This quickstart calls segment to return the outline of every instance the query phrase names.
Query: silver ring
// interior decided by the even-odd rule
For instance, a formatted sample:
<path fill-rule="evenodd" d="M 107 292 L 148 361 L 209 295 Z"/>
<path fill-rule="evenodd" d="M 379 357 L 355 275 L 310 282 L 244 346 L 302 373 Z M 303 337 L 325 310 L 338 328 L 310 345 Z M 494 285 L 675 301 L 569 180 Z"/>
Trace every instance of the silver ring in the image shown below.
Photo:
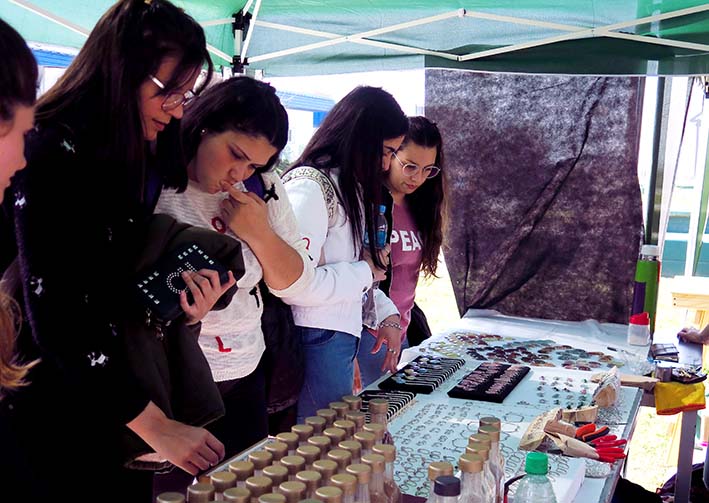
<path fill-rule="evenodd" d="M 391 353 L 395 353 L 398 352 L 394 349 L 390 348 L 386 350 L 388 351 L 387 352 Z"/>

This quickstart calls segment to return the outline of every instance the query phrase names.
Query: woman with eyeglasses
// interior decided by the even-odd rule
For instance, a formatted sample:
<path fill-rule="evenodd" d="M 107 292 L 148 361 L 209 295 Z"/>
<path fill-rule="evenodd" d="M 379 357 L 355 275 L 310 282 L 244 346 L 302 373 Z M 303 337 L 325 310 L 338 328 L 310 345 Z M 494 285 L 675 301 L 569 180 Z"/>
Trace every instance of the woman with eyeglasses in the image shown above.
<path fill-rule="evenodd" d="M 279 176 L 272 169 L 288 139 L 288 117 L 272 85 L 247 77 L 236 77 L 213 86 L 204 92 L 186 112 L 181 126 L 187 161 L 188 182 L 183 192 L 167 190 L 161 195 L 156 211 L 168 214 L 183 222 L 227 235 L 241 243 L 245 272 L 237 283 L 238 289 L 226 309 L 209 313 L 202 322 L 199 344 L 208 361 L 224 402 L 226 414 L 207 427 L 224 443 L 227 459 L 267 436 L 268 430 L 266 379 L 263 360 L 265 344 L 261 321 L 264 310 L 264 301 L 259 285 L 263 279 L 269 291 L 278 297 L 298 297 L 313 279 L 314 271 L 295 221 L 293 212 Z M 168 476 L 160 483 L 164 489 L 180 490 L 190 481 Z"/>
<path fill-rule="evenodd" d="M 393 201 L 390 261 L 391 265 L 390 274 L 379 288 L 386 292 L 396 306 L 401 316 L 401 348 L 407 347 L 406 335 L 414 304 L 416 287 L 421 271 L 427 276 L 435 276 L 443 237 L 445 206 L 445 182 L 443 174 L 443 144 L 441 135 L 436 125 L 424 117 L 409 117 L 409 129 L 399 149 L 394 154 L 382 181 Z M 364 328 L 357 356 L 363 387 L 367 386 L 379 378 L 387 370 L 386 361 L 387 354 L 382 349 L 383 338 L 378 336 L 377 332 Z"/>
<path fill-rule="evenodd" d="M 309 288 L 299 296 L 285 299 L 292 306 L 295 323 L 305 349 L 305 379 L 298 403 L 299 421 L 353 391 L 354 363 L 363 323 L 363 294 L 373 295 L 375 310 L 373 320 L 388 343 L 387 363 L 394 370 L 398 361 L 400 339 L 399 314 L 391 301 L 378 289 L 371 289 L 373 282 L 383 280 L 388 259 L 386 252 L 376 248 L 375 228 L 378 211 L 382 201 L 380 177 L 388 168 L 393 154 L 399 147 L 408 128 L 408 120 L 393 97 L 382 89 L 371 87 L 357 87 L 335 105 L 313 136 L 300 157 L 284 177 L 286 189 L 293 205 L 301 234 L 307 245 L 310 259 L 316 267 L 316 275 Z M 366 233 L 369 245 L 362 244 Z"/>
<path fill-rule="evenodd" d="M 204 86 L 213 72 L 201 26 L 167 0 L 120 0 L 104 14 L 63 76 L 37 103 L 36 128 L 28 134 L 26 145 L 27 168 L 14 177 L 12 194 L 4 200 L 17 247 L 27 325 L 17 344 L 28 357 L 42 359 L 29 376 L 30 383 L 18 394 L 13 413 L 24 429 L 10 433 L 22 438 L 24 453 L 35 465 L 3 483 L 3 498 L 36 501 L 50 497 L 75 482 L 71 500 L 152 501 L 152 473 L 125 469 L 121 446 L 126 432 L 131 432 L 153 449 L 158 457 L 194 474 L 215 464 L 223 457 L 223 446 L 209 431 L 169 419 L 150 399 L 131 368 L 124 343 L 124 325 L 137 314 L 132 287 L 135 260 L 142 250 L 142 228 L 152 213 L 163 185 L 178 186 L 187 176 L 178 132 L 184 104 L 189 98 L 204 64 L 207 70 Z M 221 289 L 201 286 L 192 290 L 196 301 L 182 304 L 190 323 L 197 324 Z M 3 445 L 2 458 L 13 459 Z M 7 495 L 16 486 L 18 498 Z"/>

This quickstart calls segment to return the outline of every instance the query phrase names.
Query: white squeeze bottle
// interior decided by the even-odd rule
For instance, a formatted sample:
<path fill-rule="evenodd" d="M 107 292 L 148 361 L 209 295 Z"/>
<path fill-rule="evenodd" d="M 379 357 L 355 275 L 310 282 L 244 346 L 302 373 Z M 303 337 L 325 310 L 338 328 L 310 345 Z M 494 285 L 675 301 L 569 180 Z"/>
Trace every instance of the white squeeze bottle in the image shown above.
<path fill-rule="evenodd" d="M 514 496 L 514 503 L 556 503 L 556 499 L 551 482 L 547 479 L 548 467 L 548 458 L 547 453 L 531 452 L 527 454 L 525 466 L 526 476 L 520 481 Z"/>

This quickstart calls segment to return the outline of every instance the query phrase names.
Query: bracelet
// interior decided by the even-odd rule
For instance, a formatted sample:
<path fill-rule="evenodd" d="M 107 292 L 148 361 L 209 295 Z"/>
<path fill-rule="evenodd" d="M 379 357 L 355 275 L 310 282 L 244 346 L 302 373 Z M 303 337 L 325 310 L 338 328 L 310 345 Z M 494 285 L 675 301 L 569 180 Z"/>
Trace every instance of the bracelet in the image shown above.
<path fill-rule="evenodd" d="M 377 326 L 380 328 L 388 327 L 395 328 L 401 331 L 403 328 L 399 322 L 382 322 Z"/>

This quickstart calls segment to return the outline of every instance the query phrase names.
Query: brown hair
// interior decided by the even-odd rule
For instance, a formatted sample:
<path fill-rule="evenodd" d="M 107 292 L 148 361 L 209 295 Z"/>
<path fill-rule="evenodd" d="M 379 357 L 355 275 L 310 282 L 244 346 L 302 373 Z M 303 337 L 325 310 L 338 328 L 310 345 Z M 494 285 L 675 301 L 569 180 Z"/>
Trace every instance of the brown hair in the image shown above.
<path fill-rule="evenodd" d="M 445 197 L 446 173 L 444 166 L 443 139 L 440 132 L 435 123 L 422 116 L 409 117 L 409 129 L 400 149 L 411 143 L 427 148 L 436 148 L 436 154 L 435 165 L 441 169 L 440 175 L 425 181 L 414 193 L 405 196 L 414 220 L 422 236 L 423 255 L 421 268 L 426 277 L 435 276 L 444 233 L 446 228 L 446 201 Z"/>
<path fill-rule="evenodd" d="M 195 91 L 198 95 L 212 77 L 213 66 L 207 50 L 204 32 L 200 25 L 182 10 L 166 0 L 119 0 L 98 21 L 79 53 L 57 83 L 38 102 L 35 121 L 39 124 L 52 119 L 72 127 L 82 123 L 97 156 L 101 156 L 95 162 L 106 167 L 97 173 L 110 181 L 122 204 L 125 193 L 135 200 L 142 198 L 145 166 L 147 159 L 140 114 L 138 95 L 141 84 L 157 71 L 165 58 L 174 56 L 179 62 L 161 95 L 184 86 L 204 64 L 207 69 L 206 78 Z M 174 119 L 158 137 L 154 162 L 169 185 L 175 171 L 180 172 L 186 170 L 179 133 L 179 121 Z"/>
<path fill-rule="evenodd" d="M 39 362 L 38 360 L 28 363 L 23 363 L 19 362 L 14 352 L 17 330 L 21 323 L 21 315 L 19 307 L 13 299 L 4 293 L 0 293 L 0 399 L 2 399 L 6 391 L 12 390 L 27 385 L 26 376 L 30 369 Z"/>
<path fill-rule="evenodd" d="M 3 63 L 0 68 L 0 135 L 7 134 L 5 130 L 12 127 L 16 105 L 32 106 L 35 100 L 38 71 L 34 57 L 22 37 L 9 25 L 0 18 L 0 52 L 3 56 Z M 0 400 L 6 392 L 28 384 L 25 379 L 30 368 L 35 365 L 36 361 L 26 364 L 20 363 L 15 354 L 15 340 L 20 320 L 20 310 L 16 302 L 7 295 L 0 293 Z"/>
<path fill-rule="evenodd" d="M 0 19 L 0 52 L 3 56 L 3 63 L 0 67 L 0 113 L 0 123 L 8 122 L 11 127 L 14 118 L 16 105 L 32 106 L 35 100 L 37 85 L 38 70 L 34 56 L 20 35 L 6 22 Z"/>

